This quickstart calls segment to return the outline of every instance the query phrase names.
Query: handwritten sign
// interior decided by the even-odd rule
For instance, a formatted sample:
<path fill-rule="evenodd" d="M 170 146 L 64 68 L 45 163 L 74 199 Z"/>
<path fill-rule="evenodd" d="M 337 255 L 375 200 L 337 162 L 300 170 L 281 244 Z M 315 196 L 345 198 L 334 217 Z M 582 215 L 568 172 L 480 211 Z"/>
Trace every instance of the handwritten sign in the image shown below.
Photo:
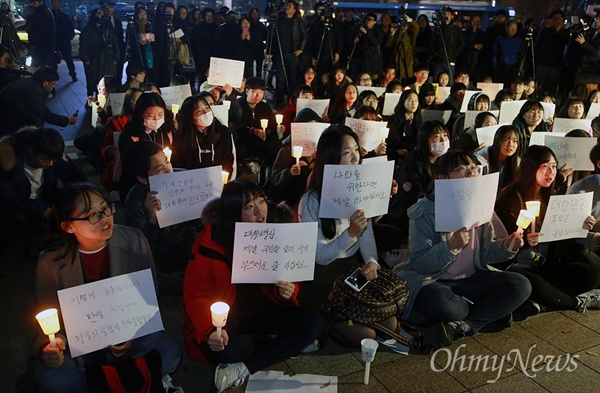
<path fill-rule="evenodd" d="M 564 137 L 565 133 L 549 132 L 548 132 L 537 131 L 532 133 L 530 138 L 529 145 L 529 146 L 534 145 L 546 146 L 545 145 L 545 137 L 547 136 Z"/>
<path fill-rule="evenodd" d="M 207 168 L 203 168 L 157 175 L 149 177 L 150 189 L 159 193 L 155 196 L 160 198 L 162 207 L 157 213 L 158 224 L 162 228 L 199 218 L 206 204 L 213 199 L 220 196 L 223 188 L 222 181 L 222 166 L 214 166 Z"/>
<path fill-rule="evenodd" d="M 326 99 L 308 99 L 298 98 L 296 105 L 296 113 L 299 113 L 301 109 L 307 108 L 312 109 L 316 113 L 323 119 L 327 114 L 330 100 Z"/>
<path fill-rule="evenodd" d="M 501 102 L 500 111 L 498 122 L 501 123 L 511 123 L 512 125 L 513 120 L 517 117 L 520 111 L 522 106 L 525 104 L 526 100 L 520 100 L 516 101 L 505 101 Z"/>
<path fill-rule="evenodd" d="M 387 126 L 386 122 L 357 119 L 346 117 L 345 120 L 345 124 L 353 130 L 359 139 L 360 146 L 368 151 L 374 151 L 382 141 L 380 129 Z"/>
<path fill-rule="evenodd" d="M 566 167 L 575 170 L 594 171 L 594 164 L 590 161 L 589 156 L 591 150 L 597 143 L 596 138 L 560 137 L 548 135 L 545 138 L 544 145 L 552 149 L 556 155 L 560 165 L 566 164 Z"/>
<path fill-rule="evenodd" d="M 505 86 L 501 83 L 488 83 L 478 82 L 477 84 L 477 88 L 482 90 L 483 93 L 487 95 L 490 99 L 490 100 L 494 100 L 498 92 L 502 90 Z"/>
<path fill-rule="evenodd" d="M 120 343 L 150 334 L 164 329 L 157 300 L 151 269 L 144 270 L 113 277 L 57 291 L 70 349 L 72 357 L 76 357 Z"/>
<path fill-rule="evenodd" d="M 466 89 L 464 98 L 461 105 L 460 111 L 461 113 L 465 113 L 467 111 L 468 105 L 471 99 L 475 94 L 479 94 L 483 92 L 472 90 L 467 90 Z"/>
<path fill-rule="evenodd" d="M 556 106 L 557 105 L 551 102 L 550 103 L 546 102 L 540 102 L 543 107 L 544 111 L 543 118 L 544 122 L 554 118 L 555 114 Z"/>
<path fill-rule="evenodd" d="M 331 125 L 327 123 L 291 123 L 291 142 L 292 146 L 303 146 L 303 156 L 307 157 L 315 153 L 319 139 L 323 131 Z"/>
<path fill-rule="evenodd" d="M 443 124 L 447 124 L 451 117 L 452 111 L 448 110 L 444 111 L 440 110 L 436 110 L 422 109 L 421 112 L 422 122 L 424 123 L 427 121 L 433 121 L 433 120 L 442 122 Z"/>
<path fill-rule="evenodd" d="M 554 123 L 552 127 L 552 132 L 558 132 L 567 133 L 573 130 L 577 129 L 581 129 L 589 133 L 591 126 L 591 119 L 577 119 L 559 118 L 555 118 Z"/>
<path fill-rule="evenodd" d="M 161 90 L 162 93 L 161 96 L 165 102 L 167 108 L 171 108 L 172 104 L 181 105 L 184 100 L 192 95 L 191 93 L 190 84 L 185 85 L 162 87 Z"/>
<path fill-rule="evenodd" d="M 348 218 L 358 209 L 363 209 L 367 218 L 373 217 L 387 213 L 389 203 L 394 165 L 393 161 L 381 163 L 372 163 L 368 165 L 325 165 L 319 215 L 320 218 Z"/>
<path fill-rule="evenodd" d="M 379 97 L 385 93 L 385 87 L 367 86 L 357 86 L 358 93 L 359 95 L 364 91 L 371 91 L 375 93 L 377 97 Z"/>
<path fill-rule="evenodd" d="M 382 115 L 385 116 L 390 116 L 394 114 L 394 110 L 398 103 L 400 98 L 401 94 L 389 93 L 385 93 L 384 99 L 384 103 L 382 111 Z"/>
<path fill-rule="evenodd" d="M 280 280 L 291 282 L 314 280 L 314 273 L 318 227 L 318 222 L 279 224 L 261 224 L 236 222 L 232 272 L 232 283 L 275 283 Z"/>
<path fill-rule="evenodd" d="M 443 103 L 450 95 L 451 87 L 447 86 L 439 86 L 436 91 L 437 95 L 436 96 L 436 102 L 438 105 Z"/>
<path fill-rule="evenodd" d="M 214 117 L 218 119 L 220 123 L 228 127 L 229 125 L 229 108 L 225 105 L 214 105 L 210 107 L 213 112 Z"/>
<path fill-rule="evenodd" d="M 449 232 L 456 231 L 463 227 L 472 228 L 489 222 L 493 214 L 499 179 L 499 172 L 488 175 L 456 179 L 441 179 L 435 180 L 435 232 Z"/>
<path fill-rule="evenodd" d="M 125 97 L 125 93 L 112 93 L 110 94 L 109 95 L 109 99 L 112 111 L 113 116 L 115 117 L 119 115 L 122 110 L 124 103 Z"/>
<path fill-rule="evenodd" d="M 215 86 L 223 86 L 227 84 L 231 85 L 234 88 L 240 88 L 242 84 L 245 63 L 242 61 L 220 58 L 214 57 L 210 57 L 210 65 L 208 79 L 208 84 Z"/>
<path fill-rule="evenodd" d="M 465 114 L 464 128 L 466 129 L 475 126 L 475 120 L 478 115 L 484 111 L 482 111 L 474 111 L 468 110 Z M 485 111 L 486 112 L 493 114 L 496 118 L 497 119 L 499 115 L 499 111 L 491 110 L 489 111 Z"/>
<path fill-rule="evenodd" d="M 484 144 L 487 146 L 492 146 L 493 144 L 496 131 L 502 126 L 507 124 L 499 124 L 491 126 L 476 128 L 476 132 L 477 136 L 478 144 Z"/>
<path fill-rule="evenodd" d="M 554 195 L 550 197 L 547 209 L 541 229 L 540 242 L 547 242 L 575 238 L 585 238 L 588 233 L 588 228 L 585 221 L 591 213 L 593 197 L 594 192 L 587 192 L 589 193 L 562 195 Z"/>
<path fill-rule="evenodd" d="M 586 118 L 592 120 L 597 117 L 600 116 L 600 103 L 592 103 L 587 113 Z"/>

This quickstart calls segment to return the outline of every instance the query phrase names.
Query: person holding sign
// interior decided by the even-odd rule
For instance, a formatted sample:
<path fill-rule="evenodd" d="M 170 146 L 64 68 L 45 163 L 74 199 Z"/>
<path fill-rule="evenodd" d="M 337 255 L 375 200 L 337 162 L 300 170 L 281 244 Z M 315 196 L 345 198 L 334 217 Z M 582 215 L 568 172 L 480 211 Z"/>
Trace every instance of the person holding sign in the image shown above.
<path fill-rule="evenodd" d="M 525 150 L 515 182 L 501 192 L 496 202 L 495 210 L 509 232 L 516 229 L 516 219 L 521 209 L 526 209 L 525 201 L 541 201 L 540 215 L 536 219 L 536 228 L 529 229 L 525 239 L 525 246 L 520 250 L 509 269 L 522 274 L 530 280 L 532 287 L 531 299 L 539 310 L 576 310 L 583 312 L 587 309 L 600 309 L 600 290 L 595 289 L 600 286 L 600 258 L 586 247 L 572 239 L 539 244 L 541 226 L 545 217 L 550 197 L 554 191 L 558 162 L 552 150 L 544 146 L 532 145 Z M 589 229 L 593 228 L 596 220 L 591 216 L 581 225 L 587 225 Z"/>
<path fill-rule="evenodd" d="M 192 249 L 192 256 L 185 274 L 183 300 L 188 319 L 184 328 L 186 351 L 191 358 L 204 362 L 219 363 L 215 373 L 215 383 L 220 393 L 233 386 L 240 386 L 248 376 L 297 354 L 315 342 L 323 328 L 323 321 L 320 314 L 298 306 L 297 298 L 300 288 L 298 284 L 280 280 L 274 285 L 237 285 L 231 283 L 233 247 L 236 221 L 256 223 L 257 227 L 267 222 L 268 207 L 264 191 L 255 184 L 245 180 L 235 180 L 225 185 L 220 199 L 205 208 L 203 215 L 205 228 L 198 237 Z M 212 323 L 210 306 L 218 300 L 231 306 L 226 326 L 219 335 Z"/>
<path fill-rule="evenodd" d="M 404 159 L 410 152 L 414 150 L 418 143 L 417 136 L 422 123 L 419 108 L 419 98 L 416 92 L 412 90 L 405 90 L 402 94 L 394 110 L 394 114 L 390 118 L 389 125 L 390 131 L 387 140 L 388 146 L 388 159 L 400 161 Z"/>
<path fill-rule="evenodd" d="M 223 170 L 231 174 L 233 180 L 235 177 L 236 161 L 233 136 L 227 127 L 219 122 L 214 116 L 209 103 L 206 99 L 198 96 L 192 96 L 185 99 L 182 105 L 178 123 L 179 123 L 178 132 L 173 144 L 173 165 L 178 168 L 193 169 L 221 165 Z"/>
<path fill-rule="evenodd" d="M 475 153 L 477 158 L 480 163 L 487 167 L 487 173 L 500 173 L 498 190 L 500 191 L 506 186 L 512 183 L 519 168 L 521 152 L 521 147 L 519 144 L 519 135 L 517 130 L 512 124 L 499 127 L 494 136 L 494 142 L 492 146 L 489 146 Z"/>
<path fill-rule="evenodd" d="M 458 150 L 462 150 L 466 152 L 473 153 L 484 145 L 479 143 L 476 130 L 478 128 L 492 126 L 497 124 L 497 118 L 490 112 L 480 112 L 475 118 L 475 125 L 464 130 L 459 136 L 454 147 Z"/>
<path fill-rule="evenodd" d="M 547 123 L 543 119 L 544 109 L 540 101 L 528 100 L 522 106 L 517 117 L 513 120 L 512 124 L 516 127 L 519 133 L 519 145 L 524 148 L 529 146 L 529 141 L 532 133 L 536 131 L 542 131 L 546 132 L 549 131 Z"/>
<path fill-rule="evenodd" d="M 354 265 L 358 268 L 362 263 L 361 274 L 367 281 L 377 278 L 377 270 L 381 267 L 377 261 L 377 251 L 371 218 L 367 219 L 361 208 L 346 219 L 327 219 L 319 218 L 320 198 L 323 182 L 324 167 L 329 164 L 342 165 L 356 165 L 361 163 L 360 148 L 358 138 L 349 127 L 337 124 L 326 129 L 319 139 L 315 164 L 307 191 L 300 200 L 299 217 L 301 222 L 319 222 L 315 276 L 313 285 L 306 285 L 300 301 L 309 307 L 320 309 L 333 285 L 334 279 Z M 357 323 L 349 325 L 347 320 L 335 320 L 332 326 L 332 337 L 349 346 L 357 347 L 364 337 L 375 338 L 376 334 L 373 329 Z M 381 323 L 393 331 L 397 331 L 398 325 L 397 318 L 393 317 Z"/>
<path fill-rule="evenodd" d="M 331 123 L 333 124 L 338 123 L 344 123 L 346 117 L 352 117 L 356 111 L 357 107 L 358 91 L 356 85 L 353 83 L 345 83 L 339 90 L 339 94 L 329 107 L 328 115 Z"/>
<path fill-rule="evenodd" d="M 526 278 L 517 273 L 497 271 L 491 264 L 511 260 L 523 244 L 522 234 L 516 231 L 509 236 L 495 213 L 489 222 L 474 228 L 461 228 L 449 233 L 435 231 L 435 203 L 440 203 L 433 190 L 409 209 L 410 227 L 409 239 L 410 261 L 396 265 L 394 272 L 407 281 L 410 291 L 410 296 L 403 315 L 406 320 L 415 321 L 423 315 L 434 322 L 423 328 L 423 343 L 435 349 L 448 345 L 458 338 L 476 333 L 489 324 L 508 316 L 530 296 L 531 286 Z M 443 155 L 437 162 L 438 179 L 456 179 L 478 176 L 480 172 L 472 155 L 456 150 Z"/>
<path fill-rule="evenodd" d="M 36 296 L 39 309 L 60 308 L 57 291 L 90 282 L 150 268 L 154 272 L 154 264 L 151 251 L 146 238 L 138 230 L 114 224 L 113 214 L 115 210 L 95 187 L 87 182 L 64 186 L 53 212 L 54 221 L 51 234 L 56 241 L 52 247 L 40 254 L 36 276 Z M 34 377 L 37 391 L 62 393 L 87 391 L 86 376 L 84 366 L 112 364 L 126 357 L 140 358 L 155 348 L 161 355 L 163 380 L 171 378 L 167 375 L 175 371 L 181 358 L 181 350 L 177 341 L 164 332 L 159 332 L 110 346 L 104 349 L 75 358 L 71 358 L 65 336 L 60 332 L 56 338 L 57 347 L 51 346 L 46 335 L 39 335 L 34 342 L 34 351 L 40 355 L 39 364 Z"/>

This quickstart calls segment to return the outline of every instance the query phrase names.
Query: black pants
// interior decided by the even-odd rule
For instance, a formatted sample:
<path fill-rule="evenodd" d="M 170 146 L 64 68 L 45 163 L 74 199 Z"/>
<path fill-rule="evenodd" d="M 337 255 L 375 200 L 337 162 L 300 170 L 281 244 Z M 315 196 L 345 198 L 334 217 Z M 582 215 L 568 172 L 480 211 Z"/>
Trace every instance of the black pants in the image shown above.
<path fill-rule="evenodd" d="M 77 75 L 76 74 L 75 68 L 71 52 L 70 42 L 68 43 L 56 46 L 55 51 L 60 53 L 62 59 L 64 59 L 69 71 L 69 75 L 73 76 Z M 55 63 L 54 67 L 55 69 L 59 66 Z"/>

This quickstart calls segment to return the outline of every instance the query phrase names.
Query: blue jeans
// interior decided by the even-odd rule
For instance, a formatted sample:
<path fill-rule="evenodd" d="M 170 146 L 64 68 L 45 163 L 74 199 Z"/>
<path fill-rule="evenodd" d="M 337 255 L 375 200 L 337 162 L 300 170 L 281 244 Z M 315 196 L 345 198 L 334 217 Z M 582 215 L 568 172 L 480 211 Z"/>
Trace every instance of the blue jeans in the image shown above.
<path fill-rule="evenodd" d="M 47 393 L 83 393 L 88 392 L 84 365 L 87 361 L 103 365 L 114 363 L 117 359 L 107 350 L 101 350 L 72 359 L 68 350 L 64 354 L 64 362 L 60 367 L 54 368 L 47 367 L 40 358 L 38 362 L 35 373 L 35 383 L 37 391 Z M 163 376 L 176 370 L 182 355 L 182 350 L 178 342 L 165 332 L 157 332 L 134 340 L 131 348 L 126 356 L 133 358 L 137 358 L 145 355 L 154 348 L 161 354 Z"/>
<path fill-rule="evenodd" d="M 531 291 L 531 286 L 527 278 L 520 274 L 511 272 L 479 271 L 467 278 L 458 280 L 440 280 L 425 286 L 419 291 L 415 300 L 415 310 L 435 320 L 447 322 L 454 321 L 466 321 L 474 332 L 479 331 L 482 327 L 507 315 L 513 311 L 529 298 Z"/>

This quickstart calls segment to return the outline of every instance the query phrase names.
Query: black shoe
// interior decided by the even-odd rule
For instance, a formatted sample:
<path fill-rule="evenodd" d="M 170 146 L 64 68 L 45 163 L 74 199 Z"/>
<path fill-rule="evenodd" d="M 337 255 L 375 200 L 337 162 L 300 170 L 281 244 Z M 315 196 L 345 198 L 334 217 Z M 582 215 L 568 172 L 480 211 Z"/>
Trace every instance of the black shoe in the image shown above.
<path fill-rule="evenodd" d="M 74 74 L 75 75 L 71 75 L 72 81 L 73 82 L 77 82 L 78 80 L 77 76 Z"/>
<path fill-rule="evenodd" d="M 532 300 L 528 299 L 513 312 L 513 320 L 518 322 L 526 320 L 527 318 L 538 314 L 542 311 L 542 307 L 538 304 Z"/>
<path fill-rule="evenodd" d="M 452 322 L 445 322 L 443 323 L 437 323 L 421 329 L 422 335 L 422 342 L 425 347 L 429 347 L 435 350 L 449 345 L 456 340 L 466 337 L 471 332 L 464 330 L 464 323 Z"/>

